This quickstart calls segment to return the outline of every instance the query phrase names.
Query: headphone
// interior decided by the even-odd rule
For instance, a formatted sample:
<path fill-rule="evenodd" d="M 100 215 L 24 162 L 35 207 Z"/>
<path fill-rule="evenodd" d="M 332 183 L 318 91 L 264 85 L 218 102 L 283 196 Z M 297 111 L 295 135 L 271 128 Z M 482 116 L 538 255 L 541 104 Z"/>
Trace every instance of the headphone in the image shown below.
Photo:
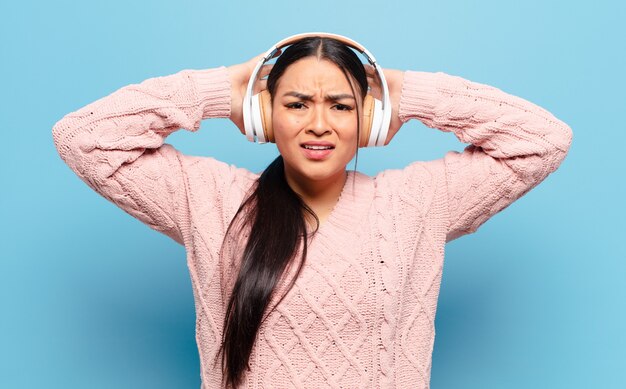
<path fill-rule="evenodd" d="M 260 59 L 250 77 L 243 101 L 243 117 L 246 136 L 249 141 L 261 143 L 274 142 L 274 137 L 271 119 L 271 98 L 268 90 L 264 90 L 252 96 L 253 87 L 261 67 L 268 61 L 282 48 L 292 44 L 304 38 L 312 37 L 333 38 L 356 50 L 365 56 L 370 64 L 375 68 L 381 83 L 382 101 L 375 98 L 369 94 L 365 97 L 363 107 L 363 127 L 360 134 L 359 147 L 383 146 L 387 137 L 391 119 L 391 106 L 388 88 L 382 69 L 368 50 L 358 43 L 344 36 L 328 33 L 315 32 L 294 35 L 280 41 L 271 47 Z"/>

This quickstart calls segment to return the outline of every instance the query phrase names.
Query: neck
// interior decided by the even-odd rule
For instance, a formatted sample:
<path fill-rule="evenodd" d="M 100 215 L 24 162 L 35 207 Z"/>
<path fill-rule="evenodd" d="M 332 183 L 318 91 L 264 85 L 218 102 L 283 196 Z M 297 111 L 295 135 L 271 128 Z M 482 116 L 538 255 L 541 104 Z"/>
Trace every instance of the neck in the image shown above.
<path fill-rule="evenodd" d="M 290 173 L 286 166 L 285 173 L 287 182 L 294 192 L 301 196 L 304 202 L 317 214 L 321 221 L 325 220 L 332 210 L 339 198 L 346 182 L 347 178 L 347 171 L 344 170 L 333 176 L 323 180 L 310 180 L 302 178 Z"/>

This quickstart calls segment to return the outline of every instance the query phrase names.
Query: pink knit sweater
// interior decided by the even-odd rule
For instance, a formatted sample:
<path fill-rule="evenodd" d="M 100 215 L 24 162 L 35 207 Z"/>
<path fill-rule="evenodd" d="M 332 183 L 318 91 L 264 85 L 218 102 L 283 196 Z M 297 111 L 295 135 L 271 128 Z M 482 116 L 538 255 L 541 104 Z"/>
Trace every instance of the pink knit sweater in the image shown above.
<path fill-rule="evenodd" d="M 374 177 L 352 172 L 336 206 L 311 243 L 305 267 L 292 290 L 261 327 L 256 340 L 244 388 L 428 388 L 435 331 L 434 324 L 446 242 L 477 230 L 480 225 L 537 185 L 561 164 L 573 139 L 570 128 L 547 111 L 524 100 L 488 86 L 446 74 L 407 71 L 404 79 L 399 116 L 404 122 L 415 117 L 429 127 L 454 133 L 459 140 L 469 144 L 462 153 L 451 151 L 439 160 L 414 162 L 403 169 L 383 171 Z M 85 183 L 128 213 L 185 246 L 197 313 L 196 337 L 199 350 L 203 388 L 218 388 L 222 377 L 216 356 L 220 344 L 227 286 L 222 283 L 234 265 L 220 262 L 217 255 L 227 227 L 257 174 L 210 158 L 184 155 L 163 141 L 176 129 L 199 130 L 202 119 L 230 116 L 230 84 L 226 67 L 205 70 L 183 70 L 175 74 L 129 85 L 62 118 L 53 128 L 53 137 L 60 156 Z M 283 294 L 284 281 L 270 306 Z"/>

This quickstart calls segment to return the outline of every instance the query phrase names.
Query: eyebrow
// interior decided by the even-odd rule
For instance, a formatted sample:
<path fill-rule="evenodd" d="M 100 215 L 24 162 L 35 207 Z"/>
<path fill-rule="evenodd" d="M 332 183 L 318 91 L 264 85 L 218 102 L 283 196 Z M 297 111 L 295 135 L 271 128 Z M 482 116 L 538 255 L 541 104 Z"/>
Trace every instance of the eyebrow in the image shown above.
<path fill-rule="evenodd" d="M 308 95 L 295 91 L 291 91 L 286 93 L 282 96 L 292 96 L 305 101 L 310 101 L 314 100 L 312 95 Z M 326 100 L 335 101 L 343 99 L 349 99 L 356 100 L 353 95 L 349 94 L 337 94 L 333 95 L 326 95 L 325 98 Z"/>

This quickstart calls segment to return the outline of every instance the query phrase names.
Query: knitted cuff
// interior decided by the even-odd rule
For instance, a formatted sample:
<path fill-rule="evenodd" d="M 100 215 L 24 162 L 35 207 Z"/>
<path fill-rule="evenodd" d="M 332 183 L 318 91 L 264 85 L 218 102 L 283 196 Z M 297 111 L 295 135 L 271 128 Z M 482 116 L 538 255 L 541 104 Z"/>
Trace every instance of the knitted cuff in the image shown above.
<path fill-rule="evenodd" d="M 405 71 L 403 82 L 398 115 L 403 123 L 411 119 L 419 119 L 432 118 L 434 115 L 434 109 L 439 98 L 437 88 L 440 72 L 434 73 L 430 72 L 410 71 Z"/>
<path fill-rule="evenodd" d="M 190 77 L 194 83 L 203 112 L 203 119 L 210 118 L 229 118 L 231 110 L 231 88 L 230 81 L 226 67 L 223 66 L 218 68 L 195 70 L 188 70 Z"/>

